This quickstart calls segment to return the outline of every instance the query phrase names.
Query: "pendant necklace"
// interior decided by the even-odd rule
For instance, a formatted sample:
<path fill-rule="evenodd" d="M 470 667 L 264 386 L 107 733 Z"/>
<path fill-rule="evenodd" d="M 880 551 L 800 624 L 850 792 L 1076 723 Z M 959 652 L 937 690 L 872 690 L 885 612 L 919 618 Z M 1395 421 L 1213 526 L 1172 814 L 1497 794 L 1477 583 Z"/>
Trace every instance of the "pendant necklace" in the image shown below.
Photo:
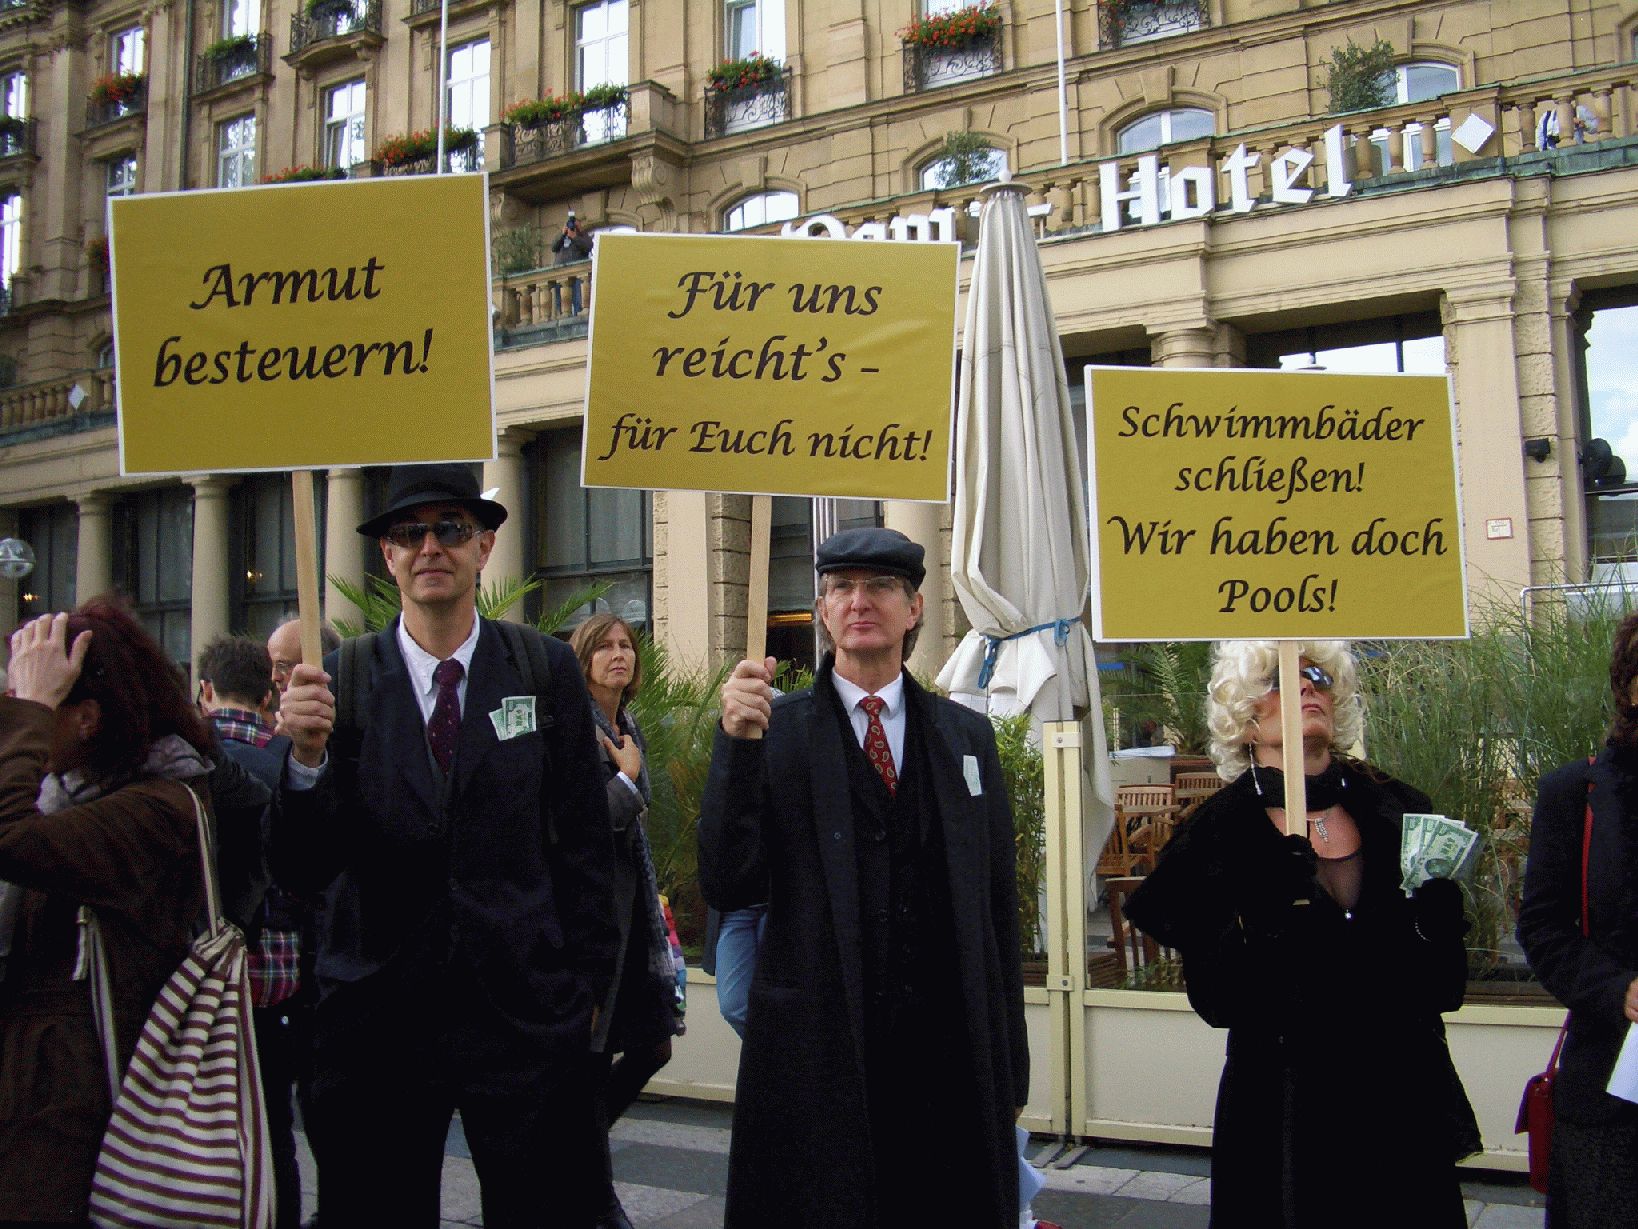
<path fill-rule="evenodd" d="M 1309 820 L 1317 832 L 1321 841 L 1328 842 L 1329 838 L 1327 826 L 1327 820 L 1323 812 L 1317 815 L 1310 815 Z"/>

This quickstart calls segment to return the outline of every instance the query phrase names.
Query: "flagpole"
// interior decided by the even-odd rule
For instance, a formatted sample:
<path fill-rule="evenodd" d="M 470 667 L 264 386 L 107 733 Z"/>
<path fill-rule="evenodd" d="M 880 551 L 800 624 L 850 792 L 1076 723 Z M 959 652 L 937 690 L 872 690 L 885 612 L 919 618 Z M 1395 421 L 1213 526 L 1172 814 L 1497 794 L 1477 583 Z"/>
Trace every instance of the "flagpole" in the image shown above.
<path fill-rule="evenodd" d="M 438 79 L 438 105 L 436 173 L 441 174 L 445 172 L 445 140 L 448 123 L 447 116 L 448 101 L 447 86 L 448 67 L 447 52 L 447 35 L 449 0 L 440 0 L 440 15 L 438 49 L 439 62 Z"/>
<path fill-rule="evenodd" d="M 1060 137 L 1060 166 L 1067 165 L 1069 159 L 1066 75 L 1065 64 L 1065 42 L 1064 19 L 1062 0 L 1055 0 L 1055 17 L 1057 48 L 1057 82 Z"/>

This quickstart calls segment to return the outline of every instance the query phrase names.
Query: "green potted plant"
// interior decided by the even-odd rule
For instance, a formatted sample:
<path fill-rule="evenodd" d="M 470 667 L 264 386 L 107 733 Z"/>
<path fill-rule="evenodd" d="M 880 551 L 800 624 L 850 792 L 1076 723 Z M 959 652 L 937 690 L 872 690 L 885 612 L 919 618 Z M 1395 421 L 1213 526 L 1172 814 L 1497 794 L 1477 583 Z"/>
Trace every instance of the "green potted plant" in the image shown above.
<path fill-rule="evenodd" d="M 84 247 L 84 252 L 87 263 L 93 270 L 105 273 L 109 270 L 109 245 L 107 237 L 99 235 L 86 240 Z"/>
<path fill-rule="evenodd" d="M 1393 75 L 1396 53 L 1391 44 L 1378 38 L 1370 47 L 1360 47 L 1350 39 L 1343 47 L 1334 49 L 1331 54 L 1327 82 L 1331 112 L 1336 113 L 1380 108 L 1393 102 Z"/>
<path fill-rule="evenodd" d="M 602 84 L 590 88 L 580 95 L 582 111 L 595 111 L 609 109 L 627 102 L 629 97 L 628 87 L 624 85 Z"/>
<path fill-rule="evenodd" d="M 233 34 L 216 40 L 205 47 L 202 54 L 208 60 L 222 67 L 235 67 L 254 63 L 257 50 L 256 36 L 249 34 Z"/>
<path fill-rule="evenodd" d="M 517 102 L 510 107 L 502 115 L 503 122 L 524 129 L 536 129 L 560 122 L 579 113 L 582 106 L 582 96 L 572 93 L 556 97 L 549 93 L 542 98 Z"/>
<path fill-rule="evenodd" d="M 27 129 L 27 120 L 22 117 L 0 114 L 0 155 L 18 152 Z"/>
<path fill-rule="evenodd" d="M 777 59 L 764 56 L 757 51 L 744 58 L 724 61 L 707 72 L 707 89 L 714 93 L 726 93 L 761 85 L 780 78 L 784 65 Z"/>
<path fill-rule="evenodd" d="M 998 4 L 985 7 L 963 8 L 942 14 L 926 16 L 898 32 L 904 43 L 932 50 L 958 50 L 994 37 L 1000 31 L 1003 19 Z"/>
<path fill-rule="evenodd" d="M 265 184 L 281 184 L 345 179 L 348 175 L 342 167 L 327 167 L 323 168 L 306 165 L 297 165 L 285 168 L 263 177 L 261 182 Z"/>
<path fill-rule="evenodd" d="M 433 129 L 425 129 L 405 135 L 395 135 L 384 140 L 377 149 L 375 159 L 385 168 L 401 167 L 434 157 L 437 151 L 437 135 Z M 445 150 L 451 152 L 467 149 L 476 145 L 478 135 L 475 129 L 451 128 L 445 131 Z"/>
<path fill-rule="evenodd" d="M 145 81 L 145 75 L 138 73 L 126 74 L 105 74 L 94 81 L 90 94 L 90 101 L 98 107 L 125 106 L 131 103 L 139 93 Z"/>

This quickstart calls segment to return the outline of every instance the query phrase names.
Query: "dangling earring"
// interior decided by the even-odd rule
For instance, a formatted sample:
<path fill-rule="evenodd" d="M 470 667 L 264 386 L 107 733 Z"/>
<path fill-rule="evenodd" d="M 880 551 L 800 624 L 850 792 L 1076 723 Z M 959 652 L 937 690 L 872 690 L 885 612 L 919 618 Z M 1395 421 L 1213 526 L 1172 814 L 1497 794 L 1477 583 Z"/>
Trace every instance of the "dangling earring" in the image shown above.
<path fill-rule="evenodd" d="M 1261 797 L 1263 793 L 1257 773 L 1257 766 L 1256 753 L 1257 737 L 1260 733 L 1260 725 L 1254 717 L 1249 720 L 1252 728 L 1252 736 L 1248 741 L 1246 746 L 1255 792 Z"/>

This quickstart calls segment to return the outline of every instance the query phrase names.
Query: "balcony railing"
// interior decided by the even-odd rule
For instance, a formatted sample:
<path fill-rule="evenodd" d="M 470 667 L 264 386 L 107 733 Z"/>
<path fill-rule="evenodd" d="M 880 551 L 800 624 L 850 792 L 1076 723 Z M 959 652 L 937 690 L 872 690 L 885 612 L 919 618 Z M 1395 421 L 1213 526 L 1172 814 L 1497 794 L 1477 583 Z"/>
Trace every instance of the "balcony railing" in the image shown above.
<path fill-rule="evenodd" d="M 1100 41 L 1103 47 L 1116 48 L 1173 36 L 1207 28 L 1210 22 L 1208 0 L 1099 0 Z"/>
<path fill-rule="evenodd" d="M 0 159 L 33 154 L 36 148 L 36 121 L 32 118 L 15 118 L 7 116 L 0 116 Z"/>
<path fill-rule="evenodd" d="M 203 94 L 232 82 L 270 73 L 273 41 L 271 34 L 250 35 L 251 42 L 241 49 L 230 53 L 214 55 L 201 54 L 198 58 L 195 79 L 195 94 Z"/>
<path fill-rule="evenodd" d="M 436 153 L 388 166 L 377 162 L 370 163 L 372 174 L 386 177 L 431 174 L 438 173 Z M 446 160 L 448 171 L 455 173 L 482 171 L 484 162 L 483 153 L 480 143 L 457 149 L 446 149 Z M 356 176 L 358 168 L 354 167 L 352 175 Z"/>
<path fill-rule="evenodd" d="M 911 42 L 904 43 L 904 88 L 907 93 L 918 92 L 994 74 L 1002 69 L 1002 34 L 999 29 L 992 34 L 979 37 L 960 47 L 931 47 Z"/>
<path fill-rule="evenodd" d="M 704 92 L 705 137 L 709 139 L 779 123 L 789 118 L 790 68 L 784 67 L 777 76 L 765 81 L 725 91 L 708 88 Z"/>
<path fill-rule="evenodd" d="M 110 368 L 81 372 L 64 378 L 13 387 L 0 390 L 0 441 L 4 433 L 24 430 L 111 411 L 115 406 L 114 372 Z M 81 391 L 78 397 L 74 392 L 76 386 Z"/>
<path fill-rule="evenodd" d="M 583 261 L 505 276 L 494 282 L 494 305 L 497 310 L 495 323 L 503 344 L 511 334 L 537 330 L 546 331 L 555 326 L 562 328 L 584 323 L 589 312 L 591 288 L 590 261 Z"/>
<path fill-rule="evenodd" d="M 380 0 L 349 4 L 340 0 L 326 9 L 292 15 L 289 56 L 297 56 L 315 44 L 358 34 L 371 34 L 382 37 L 382 17 Z"/>
<path fill-rule="evenodd" d="M 145 113 L 148 83 L 144 76 L 128 98 L 116 101 L 100 101 L 94 98 L 87 103 L 86 126 L 96 126 L 111 123 L 124 118 Z"/>
<path fill-rule="evenodd" d="M 568 113 L 561 119 L 537 125 L 509 124 L 502 127 L 502 146 L 499 166 L 504 169 L 532 164 L 588 146 L 624 139 L 630 131 L 630 101 L 622 101 L 604 107 L 583 109 Z"/>

